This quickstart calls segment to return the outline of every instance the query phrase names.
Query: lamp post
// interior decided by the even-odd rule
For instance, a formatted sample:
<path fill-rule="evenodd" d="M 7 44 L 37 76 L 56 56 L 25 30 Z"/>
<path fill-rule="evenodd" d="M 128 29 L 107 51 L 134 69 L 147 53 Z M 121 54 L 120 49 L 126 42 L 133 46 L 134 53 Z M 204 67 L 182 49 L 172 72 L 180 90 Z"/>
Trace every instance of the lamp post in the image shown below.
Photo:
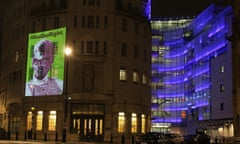
<path fill-rule="evenodd" d="M 65 82 L 64 97 L 64 112 L 63 125 L 62 140 L 62 142 L 66 142 L 66 132 L 67 134 L 66 126 L 67 114 L 68 96 L 68 58 L 70 54 L 71 56 L 72 50 L 71 48 L 65 48 L 64 50 L 65 66 L 66 64 L 65 70 L 66 74 L 65 72 Z"/>
<path fill-rule="evenodd" d="M 32 131 L 31 137 L 35 140 L 36 139 L 35 126 L 35 98 L 34 100 L 35 94 L 35 89 L 34 85 L 30 85 L 30 86 L 32 90 L 32 105 L 31 109 L 32 113 L 32 126 L 31 133 Z"/>

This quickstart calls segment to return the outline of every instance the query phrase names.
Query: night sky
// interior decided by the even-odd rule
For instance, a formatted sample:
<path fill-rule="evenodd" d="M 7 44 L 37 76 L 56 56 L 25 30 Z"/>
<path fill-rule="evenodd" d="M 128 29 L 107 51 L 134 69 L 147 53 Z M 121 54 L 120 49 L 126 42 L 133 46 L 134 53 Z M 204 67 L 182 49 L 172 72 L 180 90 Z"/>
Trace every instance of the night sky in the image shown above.
<path fill-rule="evenodd" d="M 170 17 L 189 16 L 194 16 L 198 15 L 201 11 L 208 7 L 212 2 L 214 0 L 152 0 L 152 17 Z"/>

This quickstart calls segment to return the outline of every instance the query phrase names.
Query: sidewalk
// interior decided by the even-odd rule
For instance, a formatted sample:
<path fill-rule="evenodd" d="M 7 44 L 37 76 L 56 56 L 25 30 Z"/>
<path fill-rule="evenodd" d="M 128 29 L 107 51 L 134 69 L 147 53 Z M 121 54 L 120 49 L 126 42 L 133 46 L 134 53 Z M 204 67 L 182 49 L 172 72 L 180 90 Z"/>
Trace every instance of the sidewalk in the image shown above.
<path fill-rule="evenodd" d="M 15 140 L 0 140 L 0 144 L 102 144 L 104 143 L 89 142 L 69 142 L 53 141 L 46 141 L 30 140 L 23 141 L 19 140 L 17 141 Z"/>

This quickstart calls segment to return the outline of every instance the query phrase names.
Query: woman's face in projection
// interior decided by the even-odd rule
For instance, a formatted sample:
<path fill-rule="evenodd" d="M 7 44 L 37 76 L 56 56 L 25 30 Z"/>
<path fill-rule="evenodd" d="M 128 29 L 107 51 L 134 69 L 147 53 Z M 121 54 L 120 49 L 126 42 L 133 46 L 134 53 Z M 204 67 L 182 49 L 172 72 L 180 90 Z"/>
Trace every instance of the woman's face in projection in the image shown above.
<path fill-rule="evenodd" d="M 43 43 L 38 46 L 35 46 L 34 49 L 34 55 L 32 60 L 34 75 L 35 78 L 41 80 L 47 75 L 49 70 L 50 70 L 52 62 L 53 62 L 53 55 L 49 49 L 49 47 L 45 46 L 47 45 Z"/>

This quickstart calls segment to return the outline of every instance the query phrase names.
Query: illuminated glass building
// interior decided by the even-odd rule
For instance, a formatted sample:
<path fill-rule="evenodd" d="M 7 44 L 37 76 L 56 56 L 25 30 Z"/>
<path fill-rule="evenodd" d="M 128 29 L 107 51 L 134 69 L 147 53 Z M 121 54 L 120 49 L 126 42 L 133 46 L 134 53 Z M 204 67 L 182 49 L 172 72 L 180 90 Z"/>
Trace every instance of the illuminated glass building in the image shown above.
<path fill-rule="evenodd" d="M 232 35 L 232 26 L 233 14 L 231 6 L 221 7 L 212 4 L 195 18 L 180 18 L 172 19 L 168 18 L 162 19 L 152 19 L 152 83 L 152 131 L 162 131 L 167 132 L 172 131 L 186 133 L 194 133 L 198 129 L 207 128 L 214 133 L 222 126 L 225 136 L 233 136 L 233 109 L 232 100 L 233 96 L 232 91 L 232 49 L 231 42 L 226 38 Z"/>

